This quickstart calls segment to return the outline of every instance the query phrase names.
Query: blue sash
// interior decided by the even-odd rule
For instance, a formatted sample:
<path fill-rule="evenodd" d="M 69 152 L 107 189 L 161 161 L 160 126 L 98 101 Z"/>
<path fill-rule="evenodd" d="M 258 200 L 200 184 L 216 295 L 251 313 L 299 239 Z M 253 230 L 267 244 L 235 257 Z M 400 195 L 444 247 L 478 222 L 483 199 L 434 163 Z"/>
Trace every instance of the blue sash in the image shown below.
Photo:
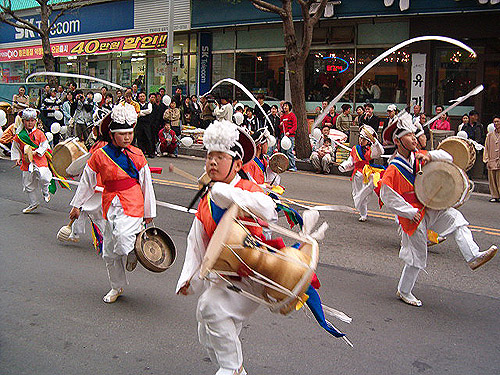
<path fill-rule="evenodd" d="M 217 225 L 218 225 L 222 217 L 226 211 L 226 209 L 223 209 L 218 206 L 211 200 L 210 195 L 211 194 L 207 194 L 208 203 L 209 208 L 212 218 Z"/>
<path fill-rule="evenodd" d="M 408 162 L 403 159 L 400 157 L 395 157 L 391 163 L 390 164 L 390 165 L 394 165 L 405 179 L 413 186 L 414 186 L 415 180 L 415 175 L 413 169 L 408 163 Z"/>
<path fill-rule="evenodd" d="M 263 173 L 265 176 L 265 167 L 263 163 L 258 157 L 254 157 L 254 159 L 255 163 L 256 163 Z"/>
<path fill-rule="evenodd" d="M 122 152 L 122 149 L 115 146 L 111 143 L 109 143 L 102 148 L 103 152 L 114 162 L 125 172 L 132 178 L 139 180 L 139 173 L 135 165 L 126 152 Z M 130 150 L 127 151 L 131 152 Z"/>

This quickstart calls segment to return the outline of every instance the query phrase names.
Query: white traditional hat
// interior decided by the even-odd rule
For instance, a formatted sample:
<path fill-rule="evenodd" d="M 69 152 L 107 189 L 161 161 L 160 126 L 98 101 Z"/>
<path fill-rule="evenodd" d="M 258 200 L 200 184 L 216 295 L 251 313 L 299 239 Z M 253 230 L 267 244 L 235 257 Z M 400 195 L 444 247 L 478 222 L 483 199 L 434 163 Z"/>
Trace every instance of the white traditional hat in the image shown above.
<path fill-rule="evenodd" d="M 396 105 L 392 104 L 390 104 L 389 106 L 388 104 L 387 111 L 396 111 L 397 109 Z"/>
<path fill-rule="evenodd" d="M 377 133 L 371 126 L 367 125 L 362 125 L 360 129 L 360 131 L 359 136 L 369 141 L 370 142 L 374 142 L 377 138 Z"/>
<path fill-rule="evenodd" d="M 137 113 L 134 106 L 130 104 L 124 102 L 119 104 L 114 107 L 111 113 L 111 122 L 109 125 L 109 130 L 111 133 L 124 132 L 129 132 L 133 130 L 135 125 L 137 122 Z"/>
<path fill-rule="evenodd" d="M 36 109 L 32 108 L 27 108 L 22 111 L 22 119 L 25 120 L 32 119 L 36 119 L 38 116 L 38 112 Z"/>
<path fill-rule="evenodd" d="M 413 123 L 412 116 L 408 113 L 403 113 L 402 115 L 398 117 L 398 122 L 397 120 L 396 127 L 392 135 L 392 139 L 399 138 L 400 138 L 407 134 L 412 133 L 416 133 L 417 129 L 415 125 Z"/>
<path fill-rule="evenodd" d="M 227 153 L 231 156 L 242 160 L 244 165 L 245 164 L 254 158 L 256 150 L 255 144 L 252 138 L 247 132 L 230 121 L 224 120 L 220 121 L 216 120 L 208 126 L 203 135 L 203 143 L 206 148 L 208 153 L 215 151 Z"/>

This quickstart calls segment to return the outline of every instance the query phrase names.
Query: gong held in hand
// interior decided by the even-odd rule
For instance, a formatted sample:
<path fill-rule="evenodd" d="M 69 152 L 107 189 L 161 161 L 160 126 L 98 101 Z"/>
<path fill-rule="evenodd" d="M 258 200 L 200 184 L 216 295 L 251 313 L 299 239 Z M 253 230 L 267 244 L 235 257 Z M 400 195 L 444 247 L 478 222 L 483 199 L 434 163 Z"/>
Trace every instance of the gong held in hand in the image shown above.
<path fill-rule="evenodd" d="M 176 257 L 176 251 L 174 243 L 168 234 L 159 228 L 152 226 L 141 231 L 137 236 L 135 246 L 135 251 L 139 262 L 147 269 L 157 273 L 165 271 L 173 265 Z"/>

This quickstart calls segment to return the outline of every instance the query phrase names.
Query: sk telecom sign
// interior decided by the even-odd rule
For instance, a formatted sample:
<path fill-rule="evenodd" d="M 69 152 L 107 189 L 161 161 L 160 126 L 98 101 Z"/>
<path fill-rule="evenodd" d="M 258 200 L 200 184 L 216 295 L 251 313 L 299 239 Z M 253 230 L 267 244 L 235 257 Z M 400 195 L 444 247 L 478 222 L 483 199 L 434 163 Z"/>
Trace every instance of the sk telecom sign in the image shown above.
<path fill-rule="evenodd" d="M 68 56 L 72 56 L 118 52 L 138 50 L 153 50 L 166 48 L 167 42 L 167 33 L 153 33 L 151 34 L 146 34 L 131 36 L 108 38 L 98 38 L 81 41 L 51 44 L 51 48 L 53 55 L 57 57 Z M 20 47 L 5 49 L 0 49 L 0 62 L 41 59 L 43 55 L 43 50 L 41 46 L 30 46 L 28 47 Z"/>

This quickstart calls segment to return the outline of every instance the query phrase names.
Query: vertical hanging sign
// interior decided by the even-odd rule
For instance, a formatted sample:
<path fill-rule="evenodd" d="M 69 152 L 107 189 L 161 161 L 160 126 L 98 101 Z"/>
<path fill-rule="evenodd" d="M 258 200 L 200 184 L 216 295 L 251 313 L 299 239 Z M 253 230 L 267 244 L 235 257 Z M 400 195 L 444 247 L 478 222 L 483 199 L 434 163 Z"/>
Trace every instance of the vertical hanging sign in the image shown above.
<path fill-rule="evenodd" d="M 212 33 L 203 33 L 203 32 L 199 34 L 199 49 L 198 80 L 198 95 L 202 95 L 209 91 L 211 87 L 212 49 Z"/>
<path fill-rule="evenodd" d="M 412 56 L 411 83 L 411 96 L 412 106 L 416 104 L 421 106 L 423 113 L 424 105 L 425 88 L 426 66 L 426 54 L 413 53 Z"/>

